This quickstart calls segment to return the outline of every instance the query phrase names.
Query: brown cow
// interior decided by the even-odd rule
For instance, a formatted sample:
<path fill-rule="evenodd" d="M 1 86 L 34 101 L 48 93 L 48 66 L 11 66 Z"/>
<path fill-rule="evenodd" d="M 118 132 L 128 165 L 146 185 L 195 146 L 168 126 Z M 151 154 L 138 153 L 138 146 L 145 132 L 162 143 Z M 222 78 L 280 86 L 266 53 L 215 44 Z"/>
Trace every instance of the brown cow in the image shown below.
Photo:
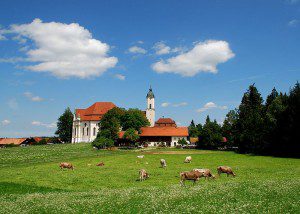
<path fill-rule="evenodd" d="M 96 166 L 104 166 L 104 162 L 99 162 L 101 163 L 96 164 Z"/>
<path fill-rule="evenodd" d="M 199 178 L 203 176 L 203 172 L 195 171 L 184 171 L 186 172 L 181 172 L 180 175 L 180 184 L 183 186 L 185 186 L 185 180 L 191 180 L 195 182 L 193 183 L 194 185 L 196 181 L 200 179 Z"/>
<path fill-rule="evenodd" d="M 198 172 L 203 173 L 203 177 L 205 177 L 205 179 L 210 178 L 215 179 L 215 176 L 211 173 L 210 169 L 193 169 L 193 171 L 200 171 Z"/>
<path fill-rule="evenodd" d="M 63 162 L 61 163 L 60 164 L 60 168 L 63 169 L 63 168 L 72 169 L 73 171 L 74 168 L 72 164 L 71 163 Z"/>
<path fill-rule="evenodd" d="M 218 168 L 217 166 L 218 175 L 220 176 L 221 173 L 226 173 L 228 178 L 229 174 L 230 175 L 234 176 L 233 177 L 237 175 L 232 171 L 231 167 L 225 166 L 219 166 Z"/>
<path fill-rule="evenodd" d="M 141 169 L 139 172 L 139 177 L 140 175 L 139 179 L 140 177 L 140 181 L 142 181 L 148 178 L 149 178 L 149 174 L 145 171 L 147 170 Z"/>

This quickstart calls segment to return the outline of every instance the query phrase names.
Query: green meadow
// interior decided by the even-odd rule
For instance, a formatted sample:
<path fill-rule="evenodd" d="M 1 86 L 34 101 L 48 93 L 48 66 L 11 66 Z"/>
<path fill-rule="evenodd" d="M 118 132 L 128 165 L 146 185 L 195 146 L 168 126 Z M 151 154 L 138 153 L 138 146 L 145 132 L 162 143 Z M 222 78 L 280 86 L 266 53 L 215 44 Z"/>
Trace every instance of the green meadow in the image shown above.
<path fill-rule="evenodd" d="M 131 150 L 104 151 L 92 149 L 90 144 L 56 145 L 21 147 L 0 149 L 0 213 L 139 213 L 300 213 L 300 160 L 298 159 L 243 155 L 231 152 L 194 150 L 167 149 Z M 214 180 L 201 179 L 195 185 L 186 180 L 186 187 L 180 187 L 179 182 L 179 172 L 191 170 L 195 168 L 210 168 L 216 175 L 216 167 L 220 165 L 230 165 L 237 175 L 237 177 L 228 177 L 224 174 Z M 138 181 L 138 171 L 144 167 L 150 174 L 150 178 L 142 182 Z M 60 162 L 70 162 L 75 166 L 75 170 L 59 169 Z M 167 161 L 167 169 L 161 168 L 159 162 L 162 157 Z M 193 157 L 192 163 L 187 164 L 183 161 L 188 154 Z M 102 160 L 106 165 L 100 168 L 95 165 Z M 146 156 L 141 160 L 135 157 L 142 154 Z"/>

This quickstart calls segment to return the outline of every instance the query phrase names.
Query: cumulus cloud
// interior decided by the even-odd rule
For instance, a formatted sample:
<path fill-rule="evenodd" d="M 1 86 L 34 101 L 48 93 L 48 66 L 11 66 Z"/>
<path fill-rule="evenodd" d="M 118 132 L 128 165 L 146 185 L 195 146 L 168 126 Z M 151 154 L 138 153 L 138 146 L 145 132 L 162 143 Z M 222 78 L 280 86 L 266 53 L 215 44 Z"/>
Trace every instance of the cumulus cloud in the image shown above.
<path fill-rule="evenodd" d="M 4 126 L 8 125 L 12 122 L 11 121 L 6 119 L 2 121 L 1 120 L 1 124 Z"/>
<path fill-rule="evenodd" d="M 51 123 L 43 123 L 39 121 L 33 121 L 32 120 L 31 125 L 38 126 L 42 126 L 48 128 L 56 128 L 56 123 L 55 122 Z"/>
<path fill-rule="evenodd" d="M 148 52 L 146 50 L 140 47 L 136 46 L 133 46 L 128 49 L 128 50 L 130 53 L 141 54 L 145 54 Z"/>
<path fill-rule="evenodd" d="M 40 19 L 35 19 L 31 24 L 11 25 L 8 33 L 16 34 L 15 39 L 22 44 L 26 43 L 27 38 L 34 43 L 34 48 L 29 48 L 28 50 L 24 50 L 27 56 L 27 61 L 34 63 L 34 64 L 24 67 L 32 71 L 39 72 L 48 72 L 57 77 L 62 78 L 74 77 L 85 78 L 96 76 L 99 76 L 109 69 L 116 66 L 118 59 L 115 57 L 109 57 L 108 53 L 110 49 L 109 45 L 93 38 L 91 33 L 88 30 L 76 23 L 67 24 L 56 22 L 43 23 Z"/>
<path fill-rule="evenodd" d="M 166 45 L 165 42 L 161 41 L 156 43 L 155 43 L 153 47 L 153 50 L 154 48 L 156 54 L 159 55 L 163 55 L 171 53 L 183 52 L 186 49 L 183 47 L 178 47 L 172 48 Z"/>
<path fill-rule="evenodd" d="M 289 20 L 288 25 L 289 27 L 293 27 L 297 26 L 300 22 L 299 20 L 295 19 L 294 19 L 290 21 Z"/>
<path fill-rule="evenodd" d="M 158 42 L 154 44 L 153 48 L 156 52 L 157 55 L 169 54 L 171 50 L 172 49 L 163 42 Z"/>
<path fill-rule="evenodd" d="M 35 102 L 39 102 L 44 100 L 44 99 L 38 96 L 33 95 L 31 92 L 25 92 L 24 95 L 26 97 L 32 101 Z"/>
<path fill-rule="evenodd" d="M 164 102 L 160 105 L 163 107 L 168 107 L 170 104 L 171 103 L 165 102 Z"/>
<path fill-rule="evenodd" d="M 223 110 L 229 109 L 228 108 L 227 106 L 219 106 L 217 105 L 213 102 L 209 102 L 204 105 L 204 106 L 199 109 L 197 109 L 197 112 L 201 112 L 199 113 L 206 111 L 210 109 L 217 108 Z"/>
<path fill-rule="evenodd" d="M 126 76 L 121 74 L 115 74 L 114 77 L 120 80 L 125 80 L 126 78 Z"/>
<path fill-rule="evenodd" d="M 225 62 L 234 57 L 234 53 L 231 50 L 228 43 L 225 41 L 208 40 L 196 43 L 194 47 L 190 50 L 184 53 L 179 54 L 166 60 L 161 60 L 157 62 L 152 65 L 152 69 L 158 73 L 172 73 L 179 74 L 182 76 L 186 76 L 190 77 L 195 75 L 200 72 L 204 72 L 217 73 L 217 65 Z"/>

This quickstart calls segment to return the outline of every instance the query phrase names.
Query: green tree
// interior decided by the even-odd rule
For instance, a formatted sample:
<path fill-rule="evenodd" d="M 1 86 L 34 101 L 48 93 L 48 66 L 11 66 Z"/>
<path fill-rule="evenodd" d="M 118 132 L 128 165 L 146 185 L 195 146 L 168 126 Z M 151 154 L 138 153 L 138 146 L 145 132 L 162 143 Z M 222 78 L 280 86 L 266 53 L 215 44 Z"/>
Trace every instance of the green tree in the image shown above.
<path fill-rule="evenodd" d="M 121 118 L 121 122 L 122 128 L 123 130 L 132 129 L 140 131 L 141 126 L 142 127 L 149 126 L 150 124 L 148 120 L 142 111 L 137 109 L 130 109 L 124 113 Z"/>
<path fill-rule="evenodd" d="M 222 133 L 223 137 L 226 137 L 227 141 L 227 146 L 234 146 L 234 137 L 236 133 L 236 125 L 238 118 L 238 114 L 236 109 L 234 110 L 230 110 L 227 114 L 222 126 Z"/>
<path fill-rule="evenodd" d="M 131 128 L 130 128 L 126 130 L 123 136 L 123 138 L 130 142 L 131 144 L 135 144 L 138 141 L 139 137 L 138 133 L 135 129 Z"/>
<path fill-rule="evenodd" d="M 58 135 L 61 140 L 62 141 L 66 143 L 70 143 L 71 142 L 72 134 L 73 115 L 73 114 L 68 106 L 68 108 L 67 107 L 64 112 L 58 119 L 57 125 L 57 129 L 55 133 L 57 135 Z"/>
<path fill-rule="evenodd" d="M 114 146 L 114 141 L 112 139 L 106 138 L 102 136 L 99 137 L 98 137 L 92 142 L 92 146 L 93 146 L 99 149 L 104 149 L 109 148 L 113 146 Z"/>
<path fill-rule="evenodd" d="M 263 100 L 260 94 L 254 84 L 249 86 L 249 88 L 242 98 L 242 101 L 239 107 L 239 117 L 237 121 L 237 128 L 236 139 L 240 152 L 245 153 L 259 153 L 264 150 L 265 124 Z"/>
<path fill-rule="evenodd" d="M 207 116 L 206 121 L 202 128 L 202 130 L 199 136 L 199 140 L 198 145 L 199 148 L 212 149 L 216 149 L 222 145 L 221 143 L 222 141 L 222 132 L 221 127 L 217 122 L 215 119 L 212 123 L 209 116 Z"/>
<path fill-rule="evenodd" d="M 192 120 L 188 128 L 189 132 L 189 136 L 192 137 L 197 137 L 199 133 L 198 134 L 198 129 L 195 124 L 193 120 Z"/>
<path fill-rule="evenodd" d="M 99 135 L 112 140 L 115 141 L 118 139 L 118 134 L 121 129 L 121 118 L 125 113 L 126 112 L 125 110 L 121 108 L 115 107 L 107 112 L 102 118 L 100 123 L 101 131 L 98 133 Z"/>

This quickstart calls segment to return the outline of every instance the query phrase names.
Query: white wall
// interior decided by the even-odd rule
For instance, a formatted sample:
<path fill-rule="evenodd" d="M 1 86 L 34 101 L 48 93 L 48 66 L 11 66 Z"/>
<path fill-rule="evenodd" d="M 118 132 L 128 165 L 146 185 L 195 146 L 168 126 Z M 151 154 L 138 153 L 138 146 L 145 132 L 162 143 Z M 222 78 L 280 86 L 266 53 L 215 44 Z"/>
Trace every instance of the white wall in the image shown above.
<path fill-rule="evenodd" d="M 101 121 L 73 121 L 72 139 L 72 143 L 87 142 L 92 142 L 96 137 L 99 130 L 98 123 Z M 76 129 L 76 136 L 75 133 L 75 127 Z M 95 129 L 95 134 L 94 131 L 94 127 Z"/>

